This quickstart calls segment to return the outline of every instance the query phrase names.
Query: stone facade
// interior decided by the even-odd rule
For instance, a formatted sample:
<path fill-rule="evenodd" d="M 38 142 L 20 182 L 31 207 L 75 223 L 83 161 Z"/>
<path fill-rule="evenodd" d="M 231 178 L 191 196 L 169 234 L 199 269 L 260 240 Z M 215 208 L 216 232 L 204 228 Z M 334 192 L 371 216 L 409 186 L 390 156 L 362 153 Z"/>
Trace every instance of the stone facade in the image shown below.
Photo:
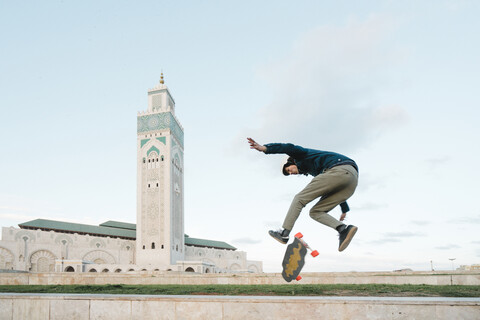
<path fill-rule="evenodd" d="M 184 246 L 184 260 L 178 262 L 174 265 L 165 266 L 152 264 L 148 265 L 136 264 L 135 241 L 108 237 L 97 237 L 88 235 L 70 234 L 52 231 L 28 230 L 11 227 L 2 227 L 2 239 L 0 243 L 0 269 L 36 272 L 113 272 L 118 273 L 144 271 L 187 271 L 202 273 L 231 273 L 246 272 L 255 273 L 262 272 L 262 263 L 258 261 L 248 261 L 246 252 L 234 250 L 189 246 Z"/>

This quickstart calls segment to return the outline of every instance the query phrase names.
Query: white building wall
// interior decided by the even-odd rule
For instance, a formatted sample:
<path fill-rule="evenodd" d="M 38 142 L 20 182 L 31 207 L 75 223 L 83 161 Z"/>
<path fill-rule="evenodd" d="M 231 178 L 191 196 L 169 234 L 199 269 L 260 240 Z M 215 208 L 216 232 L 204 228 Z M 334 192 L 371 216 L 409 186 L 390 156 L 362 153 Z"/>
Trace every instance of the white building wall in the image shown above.
<path fill-rule="evenodd" d="M 135 257 L 135 241 L 105 237 L 96 237 L 88 235 L 70 234 L 56 232 L 52 231 L 28 230 L 10 227 L 2 227 L 2 239 L 0 242 L 0 269 L 5 269 L 38 272 L 55 272 L 55 260 L 79 260 L 88 261 L 98 264 L 112 264 L 133 265 Z"/>
<path fill-rule="evenodd" d="M 68 267 L 72 267 L 74 272 L 117 272 L 146 271 L 185 271 L 190 268 L 195 272 L 208 273 L 262 272 L 262 261 L 248 261 L 246 252 L 187 246 L 181 247 L 184 254 L 184 260 L 179 260 L 176 264 L 165 266 L 157 266 L 150 264 L 144 265 L 135 263 L 135 241 L 106 237 L 97 237 L 88 235 L 70 234 L 51 231 L 28 230 L 11 227 L 2 227 L 2 238 L 0 242 L 0 269 L 40 272 L 65 272 Z"/>

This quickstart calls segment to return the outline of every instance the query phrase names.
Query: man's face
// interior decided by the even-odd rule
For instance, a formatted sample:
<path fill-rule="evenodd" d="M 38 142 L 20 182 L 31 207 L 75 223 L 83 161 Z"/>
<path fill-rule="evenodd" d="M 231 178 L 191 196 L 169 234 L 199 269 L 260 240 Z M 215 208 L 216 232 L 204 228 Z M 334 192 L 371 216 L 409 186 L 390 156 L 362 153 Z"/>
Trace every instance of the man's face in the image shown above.
<path fill-rule="evenodd" d="M 299 174 L 298 168 L 297 166 L 292 164 L 293 165 L 288 166 L 285 170 L 289 175 L 294 175 Z"/>

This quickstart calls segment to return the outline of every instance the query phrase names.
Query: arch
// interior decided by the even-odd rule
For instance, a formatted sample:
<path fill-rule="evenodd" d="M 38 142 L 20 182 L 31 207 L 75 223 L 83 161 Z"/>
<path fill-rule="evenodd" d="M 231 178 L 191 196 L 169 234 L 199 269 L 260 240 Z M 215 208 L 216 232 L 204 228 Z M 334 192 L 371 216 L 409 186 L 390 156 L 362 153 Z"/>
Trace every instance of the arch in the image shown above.
<path fill-rule="evenodd" d="M 253 265 L 249 265 L 248 267 L 248 271 L 252 273 L 259 273 L 259 270 L 257 266 L 252 264 Z"/>
<path fill-rule="evenodd" d="M 229 271 L 237 271 L 241 269 L 241 266 L 238 264 L 232 264 L 229 269 L 231 270 Z"/>
<path fill-rule="evenodd" d="M 131 268 L 127 271 L 130 272 L 136 271 L 132 268 Z"/>
<path fill-rule="evenodd" d="M 70 266 L 66 267 L 64 271 L 67 272 L 75 272 L 75 271 L 74 267 Z"/>
<path fill-rule="evenodd" d="M 124 242 L 123 242 L 120 248 L 122 250 L 128 251 L 133 250 L 133 249 L 135 245 L 132 241 L 126 241 Z"/>
<path fill-rule="evenodd" d="M 55 243 L 58 244 L 64 244 L 68 243 L 70 245 L 74 244 L 73 243 L 73 241 L 71 237 L 67 235 L 61 234 L 62 235 L 58 235 L 55 239 Z"/>
<path fill-rule="evenodd" d="M 114 270 L 115 273 L 119 273 L 123 271 L 119 268 L 118 268 Z"/>
<path fill-rule="evenodd" d="M 93 268 L 88 271 L 94 273 L 95 273 L 98 271 L 94 268 Z"/>
<path fill-rule="evenodd" d="M 104 268 L 102 271 L 102 273 L 107 273 L 111 271 L 107 268 Z"/>
<path fill-rule="evenodd" d="M 115 258 L 112 255 L 105 251 L 101 250 L 95 250 L 89 252 L 83 256 L 82 260 L 89 261 L 91 261 L 97 264 L 116 264 Z"/>
<path fill-rule="evenodd" d="M 181 154 L 177 151 L 175 151 L 173 155 L 173 159 L 174 163 L 179 169 L 183 168 L 183 162 Z"/>
<path fill-rule="evenodd" d="M 56 257 L 53 253 L 47 250 L 39 250 L 37 251 L 36 251 L 31 255 L 29 260 L 31 265 L 31 271 L 34 272 L 53 272 L 54 270 L 55 263 Z"/>
<path fill-rule="evenodd" d="M 14 256 L 12 252 L 6 248 L 0 247 L 0 269 L 11 269 L 13 268 L 14 260 Z"/>
<path fill-rule="evenodd" d="M 189 267 L 185 269 L 185 272 L 195 272 L 193 268 L 191 267 Z"/>
<path fill-rule="evenodd" d="M 195 255 L 199 257 L 205 257 L 206 255 L 206 251 L 203 249 L 197 249 Z"/>
<path fill-rule="evenodd" d="M 160 152 L 159 149 L 154 146 L 152 146 L 147 152 L 147 157 L 151 156 L 150 155 L 150 153 L 155 152 L 157 156 L 158 154 L 159 156 Z"/>
<path fill-rule="evenodd" d="M 28 240 L 32 240 L 35 241 L 36 239 L 36 238 L 33 232 L 26 230 L 21 230 L 15 234 L 15 240 L 17 241 L 24 238 L 25 236 L 28 237 Z"/>
<path fill-rule="evenodd" d="M 103 239 L 97 238 L 95 238 L 90 241 L 90 247 L 95 248 L 104 248 L 106 247 L 106 243 Z"/>

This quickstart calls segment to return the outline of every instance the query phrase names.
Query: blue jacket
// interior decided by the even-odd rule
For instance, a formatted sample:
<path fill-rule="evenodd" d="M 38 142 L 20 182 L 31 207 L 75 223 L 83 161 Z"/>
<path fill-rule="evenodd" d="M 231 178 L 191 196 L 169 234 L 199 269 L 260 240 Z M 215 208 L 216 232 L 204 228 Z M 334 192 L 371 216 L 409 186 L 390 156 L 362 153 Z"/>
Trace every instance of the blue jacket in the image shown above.
<path fill-rule="evenodd" d="M 358 167 L 353 160 L 343 155 L 334 152 L 309 149 L 289 143 L 272 143 L 264 145 L 267 147 L 266 154 L 278 154 L 280 153 L 289 155 L 294 159 L 300 174 L 309 174 L 313 176 L 316 176 L 335 166 L 342 165 L 351 165 L 358 171 Z M 349 210 L 348 204 L 345 202 L 340 204 L 343 213 L 350 211 Z"/>

